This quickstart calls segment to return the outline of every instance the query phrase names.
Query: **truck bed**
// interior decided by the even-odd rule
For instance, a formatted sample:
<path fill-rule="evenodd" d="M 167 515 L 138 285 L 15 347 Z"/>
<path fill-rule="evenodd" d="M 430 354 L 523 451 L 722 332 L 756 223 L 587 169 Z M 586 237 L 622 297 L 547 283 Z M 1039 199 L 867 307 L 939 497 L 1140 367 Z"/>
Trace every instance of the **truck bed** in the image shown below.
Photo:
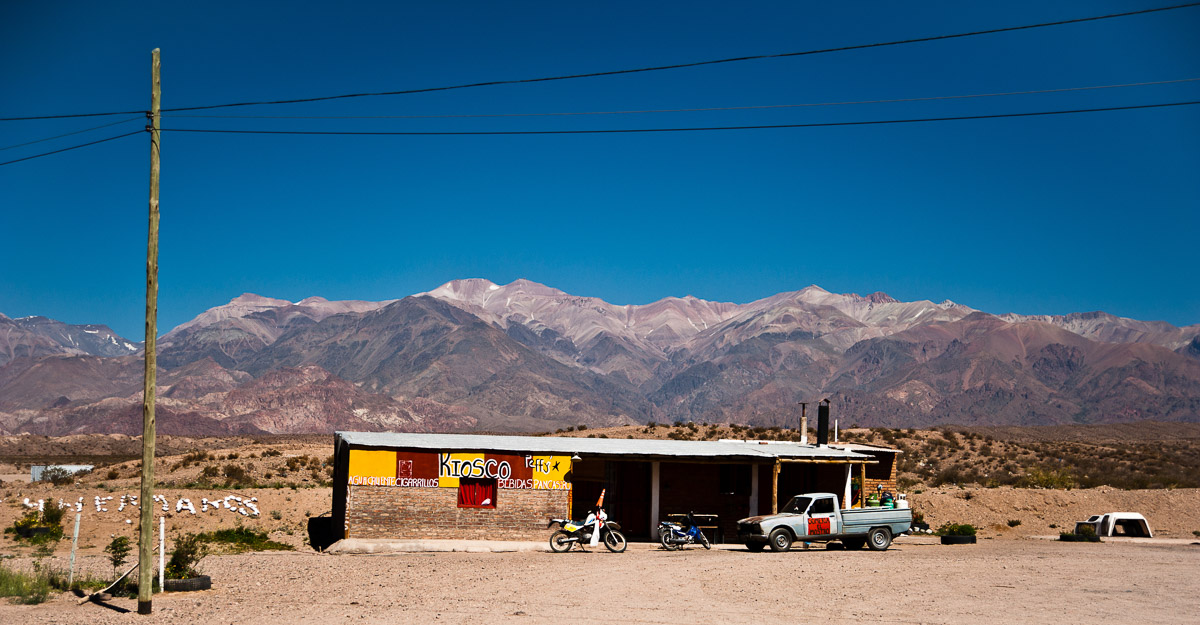
<path fill-rule="evenodd" d="M 842 534 L 855 534 L 866 533 L 872 527 L 888 526 L 893 535 L 908 531 L 912 523 L 912 508 L 898 508 L 869 507 L 854 509 L 844 509 L 840 511 L 844 523 Z"/>

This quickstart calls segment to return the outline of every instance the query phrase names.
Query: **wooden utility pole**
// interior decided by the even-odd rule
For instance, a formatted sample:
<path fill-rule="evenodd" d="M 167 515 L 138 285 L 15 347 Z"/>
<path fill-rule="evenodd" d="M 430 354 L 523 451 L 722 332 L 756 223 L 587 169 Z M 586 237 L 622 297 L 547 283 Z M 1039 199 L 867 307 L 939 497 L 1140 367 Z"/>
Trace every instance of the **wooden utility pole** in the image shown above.
<path fill-rule="evenodd" d="M 152 99 L 147 128 L 151 138 L 151 155 L 147 265 L 144 395 L 143 400 L 143 447 L 140 498 L 138 612 L 144 615 L 152 614 L 153 542 L 155 415 L 156 364 L 156 332 L 159 206 L 160 148 L 160 103 L 161 93 L 160 70 L 160 50 L 156 48 L 152 53 Z"/>

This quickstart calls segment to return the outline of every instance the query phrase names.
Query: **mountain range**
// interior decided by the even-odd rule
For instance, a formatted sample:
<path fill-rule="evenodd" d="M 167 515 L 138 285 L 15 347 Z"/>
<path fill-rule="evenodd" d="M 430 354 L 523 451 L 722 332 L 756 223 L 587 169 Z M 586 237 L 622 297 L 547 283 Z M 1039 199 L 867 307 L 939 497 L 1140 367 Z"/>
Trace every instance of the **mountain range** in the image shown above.
<path fill-rule="evenodd" d="M 296 302 L 244 294 L 171 330 L 158 340 L 158 422 L 162 433 L 199 435 L 330 432 L 336 429 L 412 431 L 546 431 L 567 426 L 682 421 L 796 425 L 798 402 L 830 398 L 835 416 L 847 425 L 917 427 L 939 424 L 1044 425 L 1141 421 L 1200 421 L 1200 324 L 1181 327 L 1093 312 L 1051 316 L 993 315 L 948 301 L 901 302 L 885 294 L 835 294 L 814 286 L 742 304 L 673 297 L 644 305 L 616 305 L 523 280 L 500 286 L 482 278 L 453 281 L 426 293 L 388 301 L 331 301 L 315 296 Z M 0 315 L 0 433 L 140 433 L 142 347 L 101 325 L 74 326 L 40 317 L 13 319 Z"/>

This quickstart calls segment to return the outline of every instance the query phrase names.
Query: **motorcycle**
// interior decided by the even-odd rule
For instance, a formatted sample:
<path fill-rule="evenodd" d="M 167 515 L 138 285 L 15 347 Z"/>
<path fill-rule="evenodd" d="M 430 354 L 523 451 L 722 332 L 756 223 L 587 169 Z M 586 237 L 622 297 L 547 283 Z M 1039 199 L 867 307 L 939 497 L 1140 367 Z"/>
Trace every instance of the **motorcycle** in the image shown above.
<path fill-rule="evenodd" d="M 684 545 L 698 543 L 703 545 L 705 549 L 711 549 L 710 543 L 702 531 L 698 528 L 693 515 L 689 512 L 686 518 L 686 525 L 669 521 L 662 521 L 659 525 L 660 542 L 663 548 L 667 550 L 682 549 Z"/>
<path fill-rule="evenodd" d="M 578 544 L 582 550 L 585 544 L 590 543 L 594 532 L 599 531 L 599 540 L 609 550 L 615 553 L 624 552 L 627 546 L 627 540 L 621 532 L 619 523 L 608 520 L 608 514 L 601 508 L 596 511 L 590 512 L 584 521 L 576 521 L 568 519 L 550 519 L 547 528 L 557 525 L 561 528 L 550 536 L 550 546 L 552 551 L 559 553 L 568 551 L 574 546 Z"/>

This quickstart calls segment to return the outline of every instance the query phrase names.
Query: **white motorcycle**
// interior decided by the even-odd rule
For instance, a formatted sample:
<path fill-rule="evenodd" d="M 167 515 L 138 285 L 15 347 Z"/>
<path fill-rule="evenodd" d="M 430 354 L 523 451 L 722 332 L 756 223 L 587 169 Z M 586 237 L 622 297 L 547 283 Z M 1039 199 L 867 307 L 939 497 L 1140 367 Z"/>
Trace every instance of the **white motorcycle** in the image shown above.
<path fill-rule="evenodd" d="M 549 543 L 552 551 L 559 553 L 568 551 L 577 544 L 583 549 L 584 544 L 592 541 L 594 535 L 599 532 L 597 541 L 602 542 L 611 552 L 620 553 L 626 550 L 627 540 L 620 530 L 618 522 L 608 521 L 608 514 L 600 507 L 597 511 L 590 512 L 584 521 L 576 521 L 568 519 L 550 519 L 547 528 L 557 525 L 561 528 L 551 535 Z"/>

